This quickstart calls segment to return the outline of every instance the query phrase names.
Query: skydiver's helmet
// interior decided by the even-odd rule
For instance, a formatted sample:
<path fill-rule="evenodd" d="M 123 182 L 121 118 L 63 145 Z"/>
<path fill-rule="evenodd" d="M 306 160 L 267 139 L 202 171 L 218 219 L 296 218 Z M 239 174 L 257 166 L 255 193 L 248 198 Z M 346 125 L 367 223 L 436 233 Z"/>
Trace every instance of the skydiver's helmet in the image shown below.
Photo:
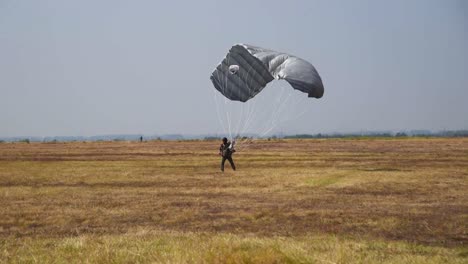
<path fill-rule="evenodd" d="M 228 140 L 225 136 L 222 140 L 224 144 L 226 144 Z"/>

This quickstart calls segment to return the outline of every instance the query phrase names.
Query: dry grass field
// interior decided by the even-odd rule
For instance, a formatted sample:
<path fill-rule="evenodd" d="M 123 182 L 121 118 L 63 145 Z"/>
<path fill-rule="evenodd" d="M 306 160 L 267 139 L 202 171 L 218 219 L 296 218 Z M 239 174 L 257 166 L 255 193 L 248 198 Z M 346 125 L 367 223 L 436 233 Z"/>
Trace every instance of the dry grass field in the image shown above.
<path fill-rule="evenodd" d="M 87 142 L 59 143 L 0 143 L 0 262 L 9 263 L 62 262 L 117 263 L 151 262 L 166 263 L 468 263 L 468 138 L 406 138 L 402 139 L 333 139 L 257 141 L 234 155 L 238 171 L 232 172 L 228 163 L 224 175 L 219 170 L 218 141 Z"/>

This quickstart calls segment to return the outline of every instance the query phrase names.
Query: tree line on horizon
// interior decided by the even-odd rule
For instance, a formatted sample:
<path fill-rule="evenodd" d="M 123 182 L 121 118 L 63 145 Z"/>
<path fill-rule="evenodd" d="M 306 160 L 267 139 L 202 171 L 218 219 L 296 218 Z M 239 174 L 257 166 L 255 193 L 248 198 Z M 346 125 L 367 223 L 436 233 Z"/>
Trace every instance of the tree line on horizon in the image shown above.
<path fill-rule="evenodd" d="M 393 133 L 391 132 L 377 132 L 355 133 L 333 133 L 329 134 L 325 133 L 309 134 L 300 134 L 284 136 L 283 138 L 289 139 L 300 138 L 344 138 L 367 137 L 379 137 L 388 138 L 415 137 L 468 137 L 468 130 L 448 130 L 446 131 L 440 131 L 436 132 L 428 131 L 408 131 L 410 132 L 402 131 Z"/>
<path fill-rule="evenodd" d="M 242 139 L 248 139 L 261 138 L 270 140 L 279 139 L 302 139 L 315 138 L 319 139 L 324 138 L 366 138 L 370 137 L 379 138 L 394 138 L 417 137 L 468 137 L 468 130 L 447 130 L 435 132 L 424 130 L 414 130 L 412 131 L 386 132 L 366 132 L 344 133 L 319 133 L 313 134 L 273 135 L 262 137 L 252 134 L 236 137 Z M 135 141 L 176 140 L 219 140 L 224 135 L 192 136 L 175 135 L 157 136 L 131 135 L 107 135 L 105 136 L 81 137 L 46 137 L 42 138 L 38 137 L 20 137 L 0 138 L 0 143 L 11 142 L 21 142 L 25 143 L 36 142 L 45 142 L 49 143 L 60 142 L 77 142 L 81 141 L 85 142 L 116 141 Z"/>

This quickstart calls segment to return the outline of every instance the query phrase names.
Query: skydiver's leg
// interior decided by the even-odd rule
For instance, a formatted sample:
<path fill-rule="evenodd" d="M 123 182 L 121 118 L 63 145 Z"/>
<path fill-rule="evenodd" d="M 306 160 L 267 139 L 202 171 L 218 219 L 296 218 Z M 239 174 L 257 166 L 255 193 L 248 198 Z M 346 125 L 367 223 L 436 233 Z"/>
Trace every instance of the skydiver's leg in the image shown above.
<path fill-rule="evenodd" d="M 221 171 L 224 172 L 224 166 L 226 159 L 223 155 L 221 163 Z"/>
<path fill-rule="evenodd" d="M 236 170 L 236 168 L 234 163 L 232 157 L 228 157 L 228 161 L 230 162 L 231 166 L 234 171 Z"/>

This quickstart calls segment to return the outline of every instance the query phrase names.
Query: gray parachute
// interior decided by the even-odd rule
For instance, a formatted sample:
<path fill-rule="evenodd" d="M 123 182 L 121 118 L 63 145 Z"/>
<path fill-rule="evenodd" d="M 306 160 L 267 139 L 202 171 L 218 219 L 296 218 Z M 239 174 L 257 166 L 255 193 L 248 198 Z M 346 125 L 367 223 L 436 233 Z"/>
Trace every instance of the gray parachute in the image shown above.
<path fill-rule="evenodd" d="M 244 44 L 238 44 L 231 47 L 227 55 L 212 73 L 210 78 L 216 89 L 229 99 L 237 101 L 245 102 L 257 95 L 268 83 L 275 79 L 285 79 L 293 88 L 308 94 L 309 97 L 320 98 L 324 95 L 324 87 L 320 76 L 312 64 L 296 56 Z"/>

